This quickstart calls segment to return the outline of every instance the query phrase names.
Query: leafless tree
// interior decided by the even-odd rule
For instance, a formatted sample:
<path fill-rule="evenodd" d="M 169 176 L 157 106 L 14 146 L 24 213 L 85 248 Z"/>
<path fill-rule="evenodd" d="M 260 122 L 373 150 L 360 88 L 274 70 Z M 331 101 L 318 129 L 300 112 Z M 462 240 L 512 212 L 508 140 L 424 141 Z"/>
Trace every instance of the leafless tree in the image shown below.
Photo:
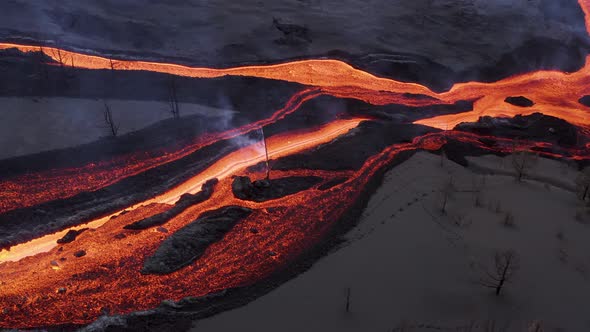
<path fill-rule="evenodd" d="M 587 167 L 579 173 L 576 179 L 576 191 L 579 199 L 583 202 L 590 201 L 590 167 Z"/>
<path fill-rule="evenodd" d="M 452 177 L 450 177 L 443 185 L 440 191 L 441 206 L 440 206 L 442 215 L 447 213 L 446 207 L 447 208 L 448 201 L 453 197 L 456 190 Z"/>
<path fill-rule="evenodd" d="M 72 72 L 68 74 L 67 69 L 67 60 L 66 55 L 60 48 L 56 48 L 53 52 L 53 58 L 54 58 L 58 61 L 60 68 L 61 75 L 60 79 L 60 83 L 65 87 L 67 87 L 69 83 L 69 79 L 74 77 L 73 76 L 73 72 Z M 71 58 L 72 64 L 72 68 L 74 67 L 73 62 L 73 55 Z"/>
<path fill-rule="evenodd" d="M 113 118 L 112 111 L 106 101 L 104 101 L 104 113 L 103 111 L 104 119 L 105 123 L 110 132 L 113 137 L 116 137 L 118 133 L 119 125 L 115 123 L 115 121 Z"/>
<path fill-rule="evenodd" d="M 59 64 L 62 69 L 64 68 L 65 60 L 60 49 L 58 47 L 57 49 L 57 57 Z"/>
<path fill-rule="evenodd" d="M 351 296 L 351 289 L 349 286 L 346 290 L 346 307 L 345 305 L 346 312 L 350 312 Z"/>
<path fill-rule="evenodd" d="M 517 253 L 512 250 L 506 250 L 502 251 L 496 251 L 494 254 L 494 267 L 491 269 L 487 268 L 483 268 L 483 276 L 480 280 L 480 284 L 486 287 L 494 289 L 496 296 L 499 296 L 505 284 L 510 282 L 519 268 L 519 259 Z"/>
<path fill-rule="evenodd" d="M 50 79 L 49 78 L 49 72 L 46 65 L 45 60 L 45 53 L 43 47 L 40 47 L 36 57 L 35 58 L 36 65 L 38 69 L 37 68 L 39 78 L 46 80 Z"/>
<path fill-rule="evenodd" d="M 173 118 L 177 119 L 180 117 L 178 100 L 177 96 L 177 92 L 176 83 L 174 79 L 169 80 L 169 87 L 168 85 L 169 91 L 170 111 L 172 114 Z"/>
<path fill-rule="evenodd" d="M 528 327 L 527 332 L 541 332 L 545 331 L 540 321 L 535 321 L 531 323 L 530 324 Z"/>
<path fill-rule="evenodd" d="M 440 167 L 443 168 L 445 164 L 445 160 L 447 159 L 446 152 L 445 154 L 444 148 L 441 148 L 440 159 Z"/>
<path fill-rule="evenodd" d="M 520 182 L 524 178 L 529 175 L 530 171 L 534 168 L 538 160 L 536 155 L 527 151 L 517 151 L 512 154 L 512 166 L 516 173 L 516 179 Z"/>

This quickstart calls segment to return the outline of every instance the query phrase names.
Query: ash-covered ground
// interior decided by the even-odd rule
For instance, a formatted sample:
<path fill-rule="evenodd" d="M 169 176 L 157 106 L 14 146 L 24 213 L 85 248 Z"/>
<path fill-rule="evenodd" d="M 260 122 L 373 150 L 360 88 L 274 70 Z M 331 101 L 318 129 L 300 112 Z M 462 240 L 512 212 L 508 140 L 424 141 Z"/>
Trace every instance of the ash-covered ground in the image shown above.
<path fill-rule="evenodd" d="M 367 1 L 303 0 L 273 1 L 269 0 L 227 1 L 108 1 L 99 2 L 65 0 L 57 4 L 13 0 L 3 3 L 0 26 L 0 39 L 26 39 L 105 54 L 119 54 L 146 59 L 175 58 L 194 65 L 220 67 L 249 63 L 281 62 L 287 59 L 305 57 L 340 57 L 361 67 L 387 75 L 411 81 L 422 81 L 443 89 L 455 81 L 496 79 L 502 75 L 539 67 L 559 67 L 571 71 L 578 65 L 590 43 L 583 22 L 583 14 L 575 0 L 449 0 L 441 1 L 425 0 Z M 429 73 L 420 73 L 423 67 L 429 68 Z"/>

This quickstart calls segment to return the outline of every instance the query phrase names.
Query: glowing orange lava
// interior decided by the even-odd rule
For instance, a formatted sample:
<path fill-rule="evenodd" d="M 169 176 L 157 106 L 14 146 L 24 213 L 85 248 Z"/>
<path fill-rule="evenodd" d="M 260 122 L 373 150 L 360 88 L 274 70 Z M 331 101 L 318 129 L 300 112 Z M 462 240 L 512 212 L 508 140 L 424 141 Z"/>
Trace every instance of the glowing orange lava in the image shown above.
<path fill-rule="evenodd" d="M 67 324 L 85 324 L 94 320 L 104 312 L 122 314 L 156 307 L 162 300 L 204 295 L 228 288 L 251 285 L 288 264 L 319 241 L 326 233 L 358 200 L 368 182 L 401 152 L 418 149 L 438 150 L 449 138 L 491 151 L 510 152 L 517 143 L 519 149 L 534 151 L 544 148 L 542 155 L 560 157 L 547 149 L 552 144 L 532 141 L 514 142 L 507 138 L 486 137 L 464 132 L 447 131 L 416 137 L 412 142 L 392 145 L 368 159 L 360 169 L 353 171 L 293 170 L 272 172 L 272 178 L 314 175 L 324 180 L 311 189 L 281 198 L 258 203 L 239 200 L 231 192 L 231 175 L 262 176 L 247 169 L 264 159 L 260 146 L 251 145 L 229 154 L 198 175 L 161 195 L 126 209 L 131 212 L 91 221 L 91 229 L 81 234 L 74 242 L 54 247 L 54 242 L 62 233 L 49 235 L 0 253 L 0 327 L 26 328 Z M 302 83 L 310 87 L 292 97 L 285 106 L 267 119 L 225 132 L 208 134 L 177 151 L 161 151 L 138 157 L 126 157 L 101 164 L 66 170 L 55 170 L 13 178 L 0 183 L 0 213 L 15 208 L 35 205 L 53 199 L 68 197 L 85 190 L 96 190 L 126 177 L 186 156 L 209 144 L 246 133 L 282 119 L 299 108 L 304 102 L 322 95 L 359 99 L 376 105 L 397 104 L 420 106 L 454 103 L 461 100 L 475 100 L 473 111 L 424 118 L 414 123 L 445 129 L 464 121 L 475 121 L 480 116 L 510 116 L 538 112 L 560 118 L 578 126 L 585 135 L 590 131 L 589 108 L 578 103 L 579 98 L 590 93 L 590 56 L 583 68 L 576 72 L 540 71 L 515 76 L 493 83 L 468 82 L 454 85 L 448 92 L 436 93 L 421 85 L 380 78 L 337 60 L 305 60 L 265 66 L 251 66 L 223 69 L 195 68 L 173 64 L 138 61 L 115 60 L 46 47 L 0 44 L 0 49 L 17 48 L 24 52 L 41 51 L 55 60 L 88 69 L 110 69 L 112 64 L 115 70 L 143 70 L 191 77 L 210 78 L 227 75 L 248 76 Z M 222 240 L 210 246 L 200 259 L 186 267 L 167 275 L 144 275 L 140 273 L 143 262 L 169 236 L 198 217 L 203 212 L 232 204 L 246 206 L 255 211 L 233 228 Z M 268 138 L 267 143 L 271 159 L 294 154 L 330 141 L 357 126 L 363 118 L 336 120 L 312 131 L 286 133 Z M 140 231 L 124 230 L 124 225 L 167 210 L 183 193 L 195 193 L 204 181 L 213 177 L 220 180 L 211 198 L 189 208 L 164 224 L 166 232 L 153 229 Z M 521 108 L 503 102 L 506 97 L 521 95 L 533 100 L 535 105 L 529 108 Z M 575 159 L 588 159 L 590 155 L 587 148 L 563 150 Z M 587 28 L 590 35 L 590 0 L 578 0 L 586 16 Z M 342 177 L 347 180 L 324 191 L 318 188 L 323 184 Z M 73 256 L 80 249 L 87 253 L 82 257 Z M 485 140 L 494 140 L 494 146 L 485 145 Z"/>

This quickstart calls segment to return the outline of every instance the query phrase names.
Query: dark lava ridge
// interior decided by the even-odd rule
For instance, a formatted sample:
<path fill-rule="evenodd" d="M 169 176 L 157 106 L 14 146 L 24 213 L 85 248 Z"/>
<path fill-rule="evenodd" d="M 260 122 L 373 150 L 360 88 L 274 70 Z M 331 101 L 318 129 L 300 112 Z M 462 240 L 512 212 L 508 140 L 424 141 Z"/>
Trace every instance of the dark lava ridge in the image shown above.
<path fill-rule="evenodd" d="M 526 116 L 517 115 L 513 118 L 496 118 L 488 116 L 480 117 L 477 122 L 469 123 L 462 123 L 456 126 L 455 130 L 470 132 L 480 135 L 517 139 L 549 142 L 569 147 L 576 146 L 578 142 L 577 128 L 573 125 L 564 120 L 538 113 L 536 113 Z"/>
<path fill-rule="evenodd" d="M 57 243 L 60 244 L 70 243 L 74 241 L 77 237 L 79 235 L 88 229 L 89 228 L 82 228 L 84 229 L 76 230 L 70 230 L 61 238 L 57 240 Z"/>
<path fill-rule="evenodd" d="M 260 202 L 283 197 L 308 189 L 319 183 L 323 180 L 321 177 L 311 176 L 297 176 L 278 178 L 280 179 L 259 180 L 252 182 L 248 176 L 238 176 L 234 178 L 232 185 L 232 190 L 235 197 L 244 200 Z"/>
<path fill-rule="evenodd" d="M 244 207 L 236 206 L 229 206 L 216 210 L 207 212 L 202 214 L 194 221 L 180 229 L 165 240 L 161 244 L 152 256 L 148 257 L 144 262 L 141 272 L 144 274 L 167 274 L 178 270 L 190 264 L 200 258 L 207 248 L 212 244 L 222 239 L 224 235 L 234 227 L 238 222 L 251 214 L 252 210 Z"/>
<path fill-rule="evenodd" d="M 168 221 L 181 213 L 191 206 L 205 201 L 209 199 L 213 193 L 218 180 L 216 178 L 207 181 L 202 186 L 201 191 L 194 195 L 186 193 L 182 195 L 173 207 L 166 211 L 143 219 L 124 226 L 124 229 L 137 230 L 142 230 L 156 226 L 164 225 Z"/>

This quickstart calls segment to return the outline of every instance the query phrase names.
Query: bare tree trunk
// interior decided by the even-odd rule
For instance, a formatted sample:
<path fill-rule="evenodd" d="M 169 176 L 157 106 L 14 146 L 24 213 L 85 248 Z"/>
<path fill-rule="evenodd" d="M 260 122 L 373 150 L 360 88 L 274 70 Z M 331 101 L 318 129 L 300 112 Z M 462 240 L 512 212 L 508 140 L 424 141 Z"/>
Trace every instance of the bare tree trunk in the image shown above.
<path fill-rule="evenodd" d="M 349 286 L 346 291 L 346 312 L 350 312 L 351 294 L 351 289 Z"/>
<path fill-rule="evenodd" d="M 58 47 L 57 51 L 58 55 L 58 60 L 61 68 L 63 69 L 64 67 L 64 60 L 62 56 L 61 50 Z"/>
<path fill-rule="evenodd" d="M 493 272 L 490 272 L 486 269 L 483 271 L 485 275 L 480 281 L 481 285 L 495 290 L 495 295 L 499 296 L 504 286 L 513 278 L 515 273 L 519 269 L 518 256 L 515 252 L 511 250 L 499 251 L 495 253 L 495 264 Z"/>
<path fill-rule="evenodd" d="M 170 110 L 173 116 L 173 118 L 178 119 L 180 116 L 177 94 L 176 84 L 174 79 L 171 79 L 169 85 L 170 106 Z"/>
<path fill-rule="evenodd" d="M 505 266 L 497 286 L 496 289 L 496 293 L 495 291 L 496 296 L 499 296 L 502 288 L 503 287 L 506 280 L 507 272 L 510 267 L 510 260 Z"/>
<path fill-rule="evenodd" d="M 45 79 L 45 80 L 49 80 L 49 74 L 48 70 L 43 61 L 43 58 L 45 54 L 43 47 L 40 47 L 39 52 L 38 63 L 40 67 L 39 70 L 43 72 L 44 73 L 42 73 Z"/>
<path fill-rule="evenodd" d="M 117 136 L 119 127 L 115 122 L 112 115 L 112 112 L 106 101 L 104 101 L 104 107 L 105 105 L 104 114 L 104 120 L 110 130 L 110 132 L 114 138 Z"/>

